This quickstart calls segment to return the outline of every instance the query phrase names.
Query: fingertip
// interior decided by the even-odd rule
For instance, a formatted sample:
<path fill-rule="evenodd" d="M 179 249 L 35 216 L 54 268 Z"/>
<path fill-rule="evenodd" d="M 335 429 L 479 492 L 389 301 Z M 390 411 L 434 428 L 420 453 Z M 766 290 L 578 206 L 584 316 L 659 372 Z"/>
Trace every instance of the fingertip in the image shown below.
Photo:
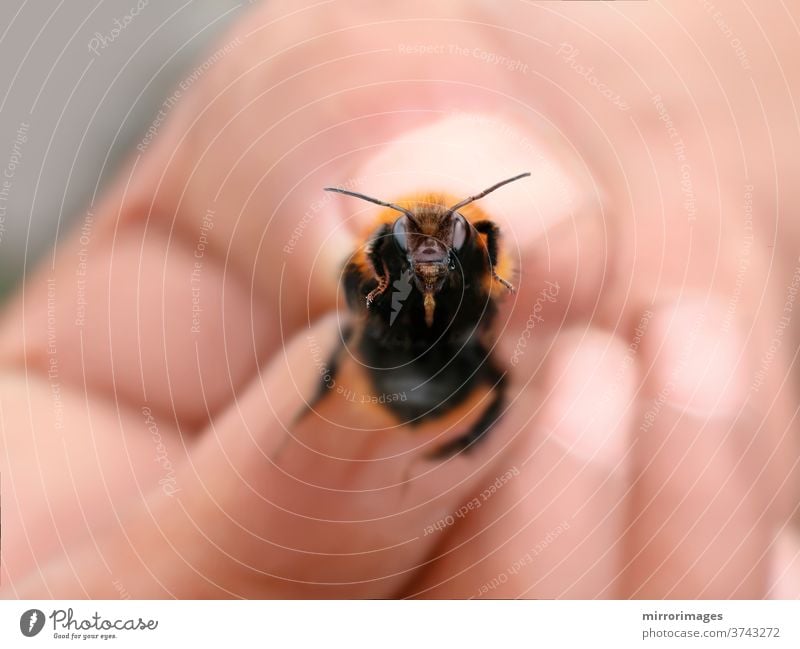
<path fill-rule="evenodd" d="M 442 119 L 410 130 L 383 145 L 379 152 L 354 173 L 359 190 L 383 200 L 393 201 L 431 191 L 462 198 L 473 195 L 507 178 L 519 176 L 517 180 L 480 199 L 480 207 L 501 225 L 510 244 L 516 248 L 525 248 L 553 223 L 567 219 L 572 209 L 586 202 L 586 190 L 563 159 L 569 155 L 568 147 L 553 137 L 542 137 L 541 132 L 550 128 L 544 124 L 536 131 L 504 118 L 480 113 L 443 113 Z M 370 223 L 378 207 L 371 207 L 353 215 L 357 230 Z"/>
<path fill-rule="evenodd" d="M 214 423 L 213 428 L 216 438 L 221 445 L 242 449 L 245 453 L 259 447 L 268 456 L 285 439 L 295 418 L 309 407 L 314 395 L 330 371 L 331 359 L 341 341 L 343 324 L 336 313 L 329 313 L 298 331 L 293 331 L 283 341 L 282 349 L 238 395 L 235 401 Z"/>
<path fill-rule="evenodd" d="M 773 599 L 800 599 L 800 534 L 796 529 L 788 528 L 779 534 L 772 548 L 767 596 Z"/>
<path fill-rule="evenodd" d="M 671 405 L 700 417 L 728 417 L 743 403 L 746 390 L 746 359 L 743 340 L 737 328 L 726 315 L 724 307 L 715 300 L 698 296 L 686 296 L 674 302 L 661 305 L 653 309 L 654 314 L 644 337 L 643 354 L 649 369 L 649 391 Z"/>
<path fill-rule="evenodd" d="M 635 352 L 621 340 L 612 334 L 590 328 L 570 330 L 557 336 L 555 345 L 549 354 L 540 390 L 545 396 L 545 403 L 539 422 L 546 434 L 578 459 L 610 471 L 620 471 L 629 444 L 628 433 L 633 410 L 632 405 L 638 378 L 635 366 Z"/>

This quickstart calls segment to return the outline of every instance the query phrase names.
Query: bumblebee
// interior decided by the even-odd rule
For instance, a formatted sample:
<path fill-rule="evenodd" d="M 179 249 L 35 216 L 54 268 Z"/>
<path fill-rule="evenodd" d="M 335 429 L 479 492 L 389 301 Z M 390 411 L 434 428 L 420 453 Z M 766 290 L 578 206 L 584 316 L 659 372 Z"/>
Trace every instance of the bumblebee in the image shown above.
<path fill-rule="evenodd" d="M 330 391 L 374 407 L 379 422 L 437 430 L 456 422 L 468 421 L 465 432 L 433 455 L 443 457 L 474 447 L 501 415 L 504 397 L 504 372 L 489 355 L 491 328 L 501 298 L 515 289 L 507 279 L 511 272 L 510 262 L 501 249 L 499 227 L 472 203 L 503 186 L 531 174 L 523 173 L 497 183 L 479 193 L 459 201 L 438 193 L 427 194 L 392 203 L 341 188 L 328 187 L 324 190 L 352 196 L 382 206 L 378 221 L 347 263 L 343 275 L 342 286 L 354 318 L 343 337 L 343 344 L 328 364 L 328 371 L 312 408 L 322 402 Z M 340 375 L 344 364 L 349 366 L 344 376 Z"/>

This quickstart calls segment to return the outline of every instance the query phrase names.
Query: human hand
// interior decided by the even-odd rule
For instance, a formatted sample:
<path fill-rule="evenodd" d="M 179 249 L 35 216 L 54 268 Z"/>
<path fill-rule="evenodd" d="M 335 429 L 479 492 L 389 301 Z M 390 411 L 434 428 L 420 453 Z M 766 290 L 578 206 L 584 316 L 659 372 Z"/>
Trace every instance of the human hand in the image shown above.
<path fill-rule="evenodd" d="M 792 410 L 784 349 L 758 392 L 750 389 L 760 353 L 753 340 L 768 340 L 783 305 L 756 251 L 734 317 L 726 317 L 725 299 L 736 281 L 736 247 L 726 221 L 689 221 L 669 180 L 675 172 L 669 146 L 652 148 L 666 186 L 661 201 L 624 191 L 653 181 L 620 132 L 614 138 L 629 166 L 612 178 L 575 147 L 575 138 L 502 95 L 533 103 L 533 91 L 517 89 L 519 77 L 463 59 L 399 55 L 392 42 L 466 42 L 486 52 L 504 50 L 495 32 L 459 23 L 401 22 L 348 30 L 355 15 L 366 23 L 370 10 L 308 9 L 332 34 L 319 38 L 302 14 L 280 19 L 281 11 L 265 7 L 236 28 L 241 41 L 205 75 L 143 157 L 131 164 L 95 211 L 84 323 L 57 318 L 57 355 L 47 353 L 48 277 L 55 276 L 54 312 L 72 314 L 78 299 L 74 278 L 81 238 L 59 247 L 56 271 L 43 270 L 6 318 L 5 363 L 45 373 L 56 356 L 64 410 L 66 453 L 43 454 L 42 436 L 51 426 L 52 379 L 33 385 L 11 376 L 8 394 L 35 407 L 11 417 L 4 399 L 6 429 L 20 431 L 7 450 L 12 481 L 30 457 L 42 470 L 21 493 L 14 529 L 35 533 L 16 537 L 4 578 L 20 594 L 113 596 L 120 583 L 134 596 L 435 596 L 712 597 L 768 595 L 770 565 L 792 564 L 784 555 L 792 502 L 795 441 L 787 432 Z M 498 221 L 519 268 L 518 291 L 500 316 L 497 358 L 511 370 L 510 407 L 485 444 L 472 453 L 434 464 L 424 458 L 458 430 L 425 437 L 375 421 L 352 433 L 291 425 L 314 390 L 320 372 L 309 334 L 325 354 L 339 336 L 335 317 L 320 318 L 335 307 L 340 267 L 375 210 L 334 198 L 315 211 L 321 187 L 354 179 L 364 191 L 391 199 L 429 184 L 463 195 L 524 169 L 533 179 L 486 198 L 482 206 Z M 445 521 L 513 468 L 511 479 L 456 524 Z M 165 473 L 144 408 L 154 414 L 173 474 Z M 670 229 L 652 228 L 654 201 Z M 724 202 L 738 200 L 734 183 L 721 186 Z M 344 422 L 360 416 L 352 408 L 338 413 Z M 55 561 L 40 573 L 33 567 L 49 557 Z M 635 328 L 647 330 L 633 349 Z M 712 186 L 697 170 L 694 182 Z"/>

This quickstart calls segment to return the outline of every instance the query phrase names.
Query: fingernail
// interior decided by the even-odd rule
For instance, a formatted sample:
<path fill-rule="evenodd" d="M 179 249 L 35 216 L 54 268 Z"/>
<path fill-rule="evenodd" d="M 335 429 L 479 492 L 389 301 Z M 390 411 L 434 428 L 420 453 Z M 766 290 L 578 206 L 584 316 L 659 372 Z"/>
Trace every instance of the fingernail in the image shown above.
<path fill-rule="evenodd" d="M 680 302 L 657 308 L 644 338 L 643 352 L 648 357 L 651 385 L 658 390 L 659 398 L 665 403 L 699 417 L 728 417 L 740 407 L 745 395 L 745 358 L 743 341 L 736 327 L 725 315 L 724 309 L 715 301 L 708 301 L 701 298 L 680 298 Z"/>
<path fill-rule="evenodd" d="M 559 336 L 557 347 L 550 356 L 545 380 L 549 390 L 541 420 L 550 437 L 574 456 L 603 467 L 607 470 L 623 470 L 622 460 L 628 448 L 628 431 L 633 410 L 631 406 L 637 379 L 635 368 L 635 351 L 613 335 L 589 329 L 581 332 L 574 331 Z"/>
<path fill-rule="evenodd" d="M 770 572 L 767 596 L 773 599 L 800 599 L 800 533 L 794 529 L 787 528 L 779 534 L 773 546 L 770 564 Z"/>
<path fill-rule="evenodd" d="M 441 120 L 409 131 L 389 143 L 357 173 L 362 191 L 389 200 L 431 191 L 464 197 L 474 194 L 507 177 L 529 170 L 531 177 L 512 183 L 480 200 L 480 207 L 505 230 L 507 240 L 521 248 L 557 222 L 565 220 L 586 202 L 586 192 L 573 171 L 579 165 L 571 159 L 571 150 L 544 124 L 537 131 L 485 113 L 446 113 Z"/>

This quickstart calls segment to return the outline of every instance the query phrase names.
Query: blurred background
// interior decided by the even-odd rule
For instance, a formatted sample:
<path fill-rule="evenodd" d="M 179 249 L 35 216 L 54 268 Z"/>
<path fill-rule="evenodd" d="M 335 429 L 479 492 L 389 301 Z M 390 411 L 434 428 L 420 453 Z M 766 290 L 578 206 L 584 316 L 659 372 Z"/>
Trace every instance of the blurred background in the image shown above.
<path fill-rule="evenodd" d="M 3 0 L 0 21 L 0 164 L 6 184 L 0 186 L 0 303 L 65 228 L 89 206 L 106 181 L 112 178 L 120 160 L 141 141 L 161 110 L 168 112 L 169 106 L 162 103 L 179 83 L 207 58 L 209 42 L 252 2 L 232 0 L 59 0 Z"/>

